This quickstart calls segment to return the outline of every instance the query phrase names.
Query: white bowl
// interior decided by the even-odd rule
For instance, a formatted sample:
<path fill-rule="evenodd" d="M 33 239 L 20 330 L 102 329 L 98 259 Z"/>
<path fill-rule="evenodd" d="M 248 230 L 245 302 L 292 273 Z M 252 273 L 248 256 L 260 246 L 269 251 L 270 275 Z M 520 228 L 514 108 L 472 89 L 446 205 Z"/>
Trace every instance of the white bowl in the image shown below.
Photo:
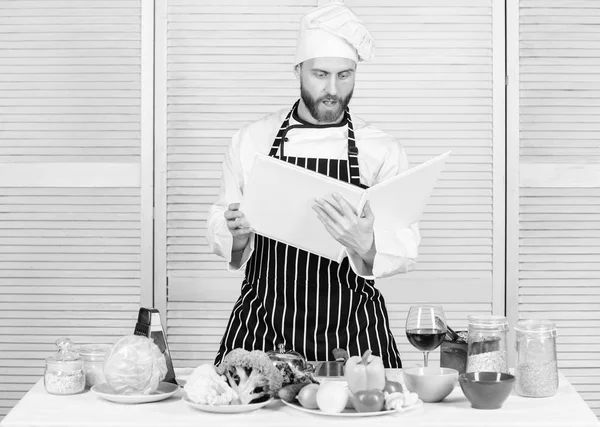
<path fill-rule="evenodd" d="M 411 367 L 403 370 L 404 382 L 409 391 L 417 393 L 420 399 L 425 402 L 440 402 L 451 393 L 458 382 L 458 371 L 451 368 L 429 367 Z"/>

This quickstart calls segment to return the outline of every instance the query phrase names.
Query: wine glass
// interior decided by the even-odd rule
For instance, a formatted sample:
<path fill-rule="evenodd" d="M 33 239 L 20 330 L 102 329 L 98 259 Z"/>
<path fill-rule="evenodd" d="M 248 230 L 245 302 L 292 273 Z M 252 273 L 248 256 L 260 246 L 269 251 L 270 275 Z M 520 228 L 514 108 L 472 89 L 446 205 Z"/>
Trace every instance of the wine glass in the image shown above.
<path fill-rule="evenodd" d="M 424 358 L 424 366 L 428 367 L 428 353 L 440 346 L 444 339 L 447 329 L 445 317 L 442 307 L 429 305 L 418 305 L 410 307 L 406 322 L 406 334 L 409 341 L 414 347 L 423 352 Z"/>

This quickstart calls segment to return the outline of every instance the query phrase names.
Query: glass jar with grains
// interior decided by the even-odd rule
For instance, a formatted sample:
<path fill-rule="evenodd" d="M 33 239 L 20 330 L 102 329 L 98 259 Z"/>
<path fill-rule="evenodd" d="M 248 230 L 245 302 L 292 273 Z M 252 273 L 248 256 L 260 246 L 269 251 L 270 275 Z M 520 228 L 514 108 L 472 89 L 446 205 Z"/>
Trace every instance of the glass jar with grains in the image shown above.
<path fill-rule="evenodd" d="M 547 320 L 537 320 L 529 319 L 519 321 L 515 327 L 516 337 L 517 364 L 515 371 L 515 391 L 520 395 L 528 397 L 548 397 L 555 394 L 559 385 L 556 351 L 556 340 L 557 332 L 554 322 Z"/>
<path fill-rule="evenodd" d="M 46 366 L 44 374 L 44 385 L 47 392 L 51 394 L 60 395 L 70 395 L 82 392 L 85 388 L 85 374 L 83 368 L 83 360 L 76 352 L 72 350 L 73 343 L 70 339 L 62 337 L 55 342 L 59 349 L 55 355 L 46 358 Z"/>
<path fill-rule="evenodd" d="M 468 338 L 467 363 L 466 372 L 483 372 L 483 371 L 508 373 L 507 352 L 507 339 L 508 323 L 505 316 L 493 315 L 473 315 L 468 317 Z"/>

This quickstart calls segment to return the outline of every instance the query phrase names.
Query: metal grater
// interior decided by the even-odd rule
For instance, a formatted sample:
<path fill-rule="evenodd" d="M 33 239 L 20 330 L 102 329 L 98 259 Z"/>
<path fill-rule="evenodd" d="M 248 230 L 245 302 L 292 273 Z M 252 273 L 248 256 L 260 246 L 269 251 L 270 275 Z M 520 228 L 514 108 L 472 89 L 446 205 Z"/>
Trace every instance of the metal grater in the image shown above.
<path fill-rule="evenodd" d="M 161 322 L 159 310 L 152 308 L 147 308 L 141 307 L 139 310 L 138 319 L 134 331 L 134 335 L 145 336 L 153 340 L 153 341 L 159 348 L 165 357 L 167 368 L 167 373 L 163 381 L 177 384 L 170 354 L 163 327 Z"/>

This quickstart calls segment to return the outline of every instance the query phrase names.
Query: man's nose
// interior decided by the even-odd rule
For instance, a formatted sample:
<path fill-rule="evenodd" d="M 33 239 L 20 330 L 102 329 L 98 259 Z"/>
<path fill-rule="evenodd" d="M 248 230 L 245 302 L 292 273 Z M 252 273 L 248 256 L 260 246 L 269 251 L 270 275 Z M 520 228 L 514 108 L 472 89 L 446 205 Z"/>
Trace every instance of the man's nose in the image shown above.
<path fill-rule="evenodd" d="M 327 87 L 327 91 L 329 95 L 336 95 L 337 93 L 337 81 L 336 76 L 331 76 L 331 77 L 328 81 Z"/>

